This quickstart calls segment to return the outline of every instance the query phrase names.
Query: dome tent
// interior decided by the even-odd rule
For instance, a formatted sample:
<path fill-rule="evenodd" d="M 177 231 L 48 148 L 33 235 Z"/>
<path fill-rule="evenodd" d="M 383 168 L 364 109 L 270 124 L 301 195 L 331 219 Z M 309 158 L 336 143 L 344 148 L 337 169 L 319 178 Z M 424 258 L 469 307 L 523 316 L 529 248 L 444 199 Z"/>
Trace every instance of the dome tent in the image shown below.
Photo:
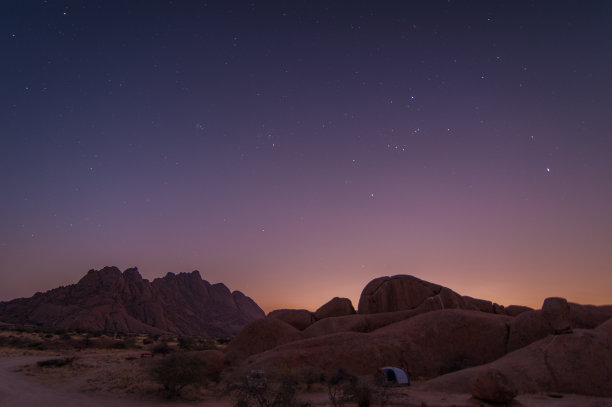
<path fill-rule="evenodd" d="M 405 371 L 399 368 L 395 367 L 388 366 L 380 369 L 384 376 L 387 382 L 395 383 L 401 385 L 409 385 L 410 381 L 408 376 Z"/>

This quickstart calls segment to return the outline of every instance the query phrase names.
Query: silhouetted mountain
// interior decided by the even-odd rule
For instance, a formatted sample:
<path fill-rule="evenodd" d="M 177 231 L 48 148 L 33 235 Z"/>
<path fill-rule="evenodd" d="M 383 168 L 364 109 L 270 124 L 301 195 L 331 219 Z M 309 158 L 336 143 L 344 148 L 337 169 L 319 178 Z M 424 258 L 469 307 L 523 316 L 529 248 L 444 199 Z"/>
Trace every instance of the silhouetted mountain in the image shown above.
<path fill-rule="evenodd" d="M 233 335 L 248 323 L 266 316 L 260 307 L 250 298 L 238 291 L 231 292 L 223 283 L 212 284 L 202 279 L 198 271 L 177 274 L 169 273 L 164 277 L 155 279 L 151 282 L 142 278 L 136 268 L 127 269 L 122 273 L 117 267 L 106 267 L 100 270 L 90 270 L 77 284 L 56 288 L 33 296 L 0 303 L 0 320 L 7 323 L 35 324 L 51 328 L 80 329 L 84 330 L 159 333 L 166 332 L 183 335 L 199 335 L 222 336 Z"/>

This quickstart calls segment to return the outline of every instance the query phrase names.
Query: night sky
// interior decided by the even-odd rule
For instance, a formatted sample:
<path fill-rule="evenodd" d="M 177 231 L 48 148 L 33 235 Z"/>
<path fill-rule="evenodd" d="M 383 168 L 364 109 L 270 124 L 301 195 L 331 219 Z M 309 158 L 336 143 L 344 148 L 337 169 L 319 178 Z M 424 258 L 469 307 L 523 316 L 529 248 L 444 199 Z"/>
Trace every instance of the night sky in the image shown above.
<path fill-rule="evenodd" d="M 374 277 L 405 273 L 450 287 L 461 294 L 538 308 L 547 296 L 563 296 L 572 302 L 612 304 L 612 1 L 423 1 L 419 2 L 295 1 L 55 1 L 3 0 L 0 9 L 0 180 L 0 301 L 75 282 L 91 268 L 137 266 L 145 279 L 198 269 L 204 278 L 247 293 L 267 311 L 280 307 L 315 309 L 334 296 L 350 297 L 356 306 L 361 289 Z"/>

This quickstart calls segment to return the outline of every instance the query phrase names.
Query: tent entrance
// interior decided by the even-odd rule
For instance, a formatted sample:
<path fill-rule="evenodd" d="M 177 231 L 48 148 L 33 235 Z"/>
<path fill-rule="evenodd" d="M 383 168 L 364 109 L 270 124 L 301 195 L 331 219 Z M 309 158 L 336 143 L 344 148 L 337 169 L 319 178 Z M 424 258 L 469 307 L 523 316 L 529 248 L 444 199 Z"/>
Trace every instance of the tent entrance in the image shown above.
<path fill-rule="evenodd" d="M 385 372 L 386 380 L 392 382 L 397 382 L 397 379 L 394 371 L 390 369 L 386 369 Z"/>

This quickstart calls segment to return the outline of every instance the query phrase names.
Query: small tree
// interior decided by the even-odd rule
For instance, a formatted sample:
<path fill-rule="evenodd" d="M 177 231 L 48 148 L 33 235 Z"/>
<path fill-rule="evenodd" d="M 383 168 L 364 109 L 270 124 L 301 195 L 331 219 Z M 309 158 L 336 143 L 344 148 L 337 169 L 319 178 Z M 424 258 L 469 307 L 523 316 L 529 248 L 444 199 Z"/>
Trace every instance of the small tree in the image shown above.
<path fill-rule="evenodd" d="M 162 385 L 167 394 L 168 398 L 174 398 L 179 396 L 182 389 L 188 385 L 203 384 L 206 379 L 206 368 L 198 356 L 193 354 L 181 352 L 175 353 L 160 360 L 151 368 L 151 375 L 154 380 Z"/>
<path fill-rule="evenodd" d="M 235 401 L 235 405 L 239 407 L 293 407 L 297 405 L 296 397 L 297 389 L 297 385 L 295 381 L 290 378 L 285 378 L 279 382 L 273 383 L 268 382 L 263 372 L 255 370 L 250 373 L 242 384 L 232 386 L 230 391 Z"/>
<path fill-rule="evenodd" d="M 389 382 L 381 371 L 378 371 L 375 376 L 375 384 L 379 387 L 378 396 L 379 403 L 380 407 L 385 407 L 389 402 L 389 394 L 388 390 L 389 386 Z"/>
<path fill-rule="evenodd" d="M 350 400 L 351 394 L 351 389 L 356 387 L 358 381 L 357 377 L 347 372 L 342 368 L 341 368 L 328 379 L 328 395 L 333 406 L 336 407 L 342 407 L 346 401 Z"/>

